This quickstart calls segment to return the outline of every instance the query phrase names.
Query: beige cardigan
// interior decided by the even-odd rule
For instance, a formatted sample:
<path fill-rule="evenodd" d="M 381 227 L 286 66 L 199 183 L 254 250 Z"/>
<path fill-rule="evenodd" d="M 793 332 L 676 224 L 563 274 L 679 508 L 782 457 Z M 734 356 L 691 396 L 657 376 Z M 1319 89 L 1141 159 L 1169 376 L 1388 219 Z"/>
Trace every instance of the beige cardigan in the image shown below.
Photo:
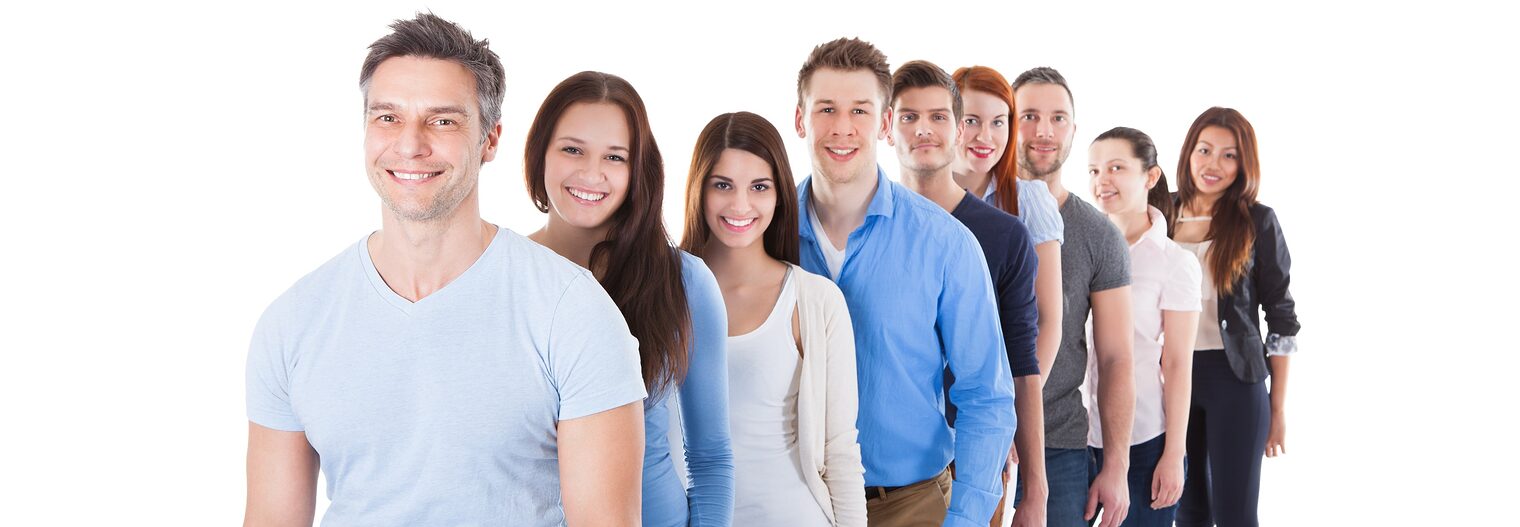
<path fill-rule="evenodd" d="M 866 526 L 863 468 L 856 428 L 858 397 L 855 350 L 852 325 L 843 294 L 831 280 L 792 265 L 797 288 L 797 306 L 803 357 L 799 374 L 798 411 L 798 450 L 802 472 L 810 491 L 834 526 Z"/>

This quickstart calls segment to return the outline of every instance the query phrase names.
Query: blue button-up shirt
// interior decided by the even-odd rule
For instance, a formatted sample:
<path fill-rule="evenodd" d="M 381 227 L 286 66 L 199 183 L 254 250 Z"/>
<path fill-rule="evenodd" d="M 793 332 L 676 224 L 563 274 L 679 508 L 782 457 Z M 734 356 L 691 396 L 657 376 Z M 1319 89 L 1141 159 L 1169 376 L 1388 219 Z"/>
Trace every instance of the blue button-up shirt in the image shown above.
<path fill-rule="evenodd" d="M 878 166 L 877 185 L 863 224 L 848 235 L 843 265 L 838 276 L 831 277 L 819 244 L 828 242 L 825 234 L 814 232 L 809 204 L 811 176 L 799 185 L 801 262 L 805 270 L 832 278 L 844 293 L 855 334 L 859 388 L 858 428 L 867 486 L 900 486 L 930 479 L 955 459 L 956 471 L 945 525 L 986 526 L 1001 496 L 1001 474 L 1015 431 L 1012 385 L 988 269 L 981 249 L 971 232 L 942 208 L 885 177 Z M 960 411 L 954 432 L 944 421 L 944 371 L 947 365 L 957 379 L 948 395 Z"/>

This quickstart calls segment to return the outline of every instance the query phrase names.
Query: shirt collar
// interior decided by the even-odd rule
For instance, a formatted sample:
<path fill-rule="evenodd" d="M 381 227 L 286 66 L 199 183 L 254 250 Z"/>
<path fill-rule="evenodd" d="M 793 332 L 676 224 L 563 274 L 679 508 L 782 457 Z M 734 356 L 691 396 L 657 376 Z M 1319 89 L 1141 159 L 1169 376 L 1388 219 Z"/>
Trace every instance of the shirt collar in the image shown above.
<path fill-rule="evenodd" d="M 1148 240 L 1155 244 L 1162 245 L 1168 240 L 1167 233 L 1167 220 L 1157 207 L 1147 205 L 1148 214 L 1151 224 L 1150 228 L 1143 234 L 1137 244 Z"/>
<path fill-rule="evenodd" d="M 892 217 L 895 201 L 894 188 L 879 165 L 876 168 L 877 186 L 866 212 L 867 219 L 874 216 Z M 799 186 L 799 204 L 800 236 L 805 239 L 816 240 L 812 227 L 811 182 L 814 176 L 810 174 Z"/>

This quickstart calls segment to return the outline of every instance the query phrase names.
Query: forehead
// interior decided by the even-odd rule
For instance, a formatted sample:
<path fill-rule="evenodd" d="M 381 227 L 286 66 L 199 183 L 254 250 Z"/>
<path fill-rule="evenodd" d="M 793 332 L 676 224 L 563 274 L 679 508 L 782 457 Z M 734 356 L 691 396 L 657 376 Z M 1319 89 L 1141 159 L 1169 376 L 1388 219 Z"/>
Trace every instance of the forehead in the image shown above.
<path fill-rule="evenodd" d="M 1206 126 L 1199 135 L 1199 142 L 1206 142 L 1217 148 L 1232 148 L 1237 146 L 1234 134 L 1231 130 L 1217 125 Z"/>
<path fill-rule="evenodd" d="M 805 85 L 804 94 L 809 104 L 821 100 L 831 100 L 838 104 L 844 104 L 862 100 L 881 101 L 884 97 L 875 74 L 866 69 L 844 70 L 829 68 L 822 68 L 813 72 Z"/>
<path fill-rule="evenodd" d="M 604 102 L 578 102 L 568 107 L 556 123 L 554 134 L 555 138 L 570 137 L 586 142 L 614 146 L 627 147 L 630 135 L 625 114 L 619 106 Z"/>
<path fill-rule="evenodd" d="M 988 92 L 976 90 L 963 91 L 963 104 L 969 113 L 988 113 L 983 117 L 990 117 L 997 114 L 1006 114 L 1009 108 L 1007 104 L 1002 98 Z"/>
<path fill-rule="evenodd" d="M 1046 83 L 1022 85 L 1015 93 L 1015 103 L 1021 113 L 1029 111 L 1044 113 L 1064 112 L 1068 114 L 1072 114 L 1072 102 L 1065 89 L 1061 85 Z"/>
<path fill-rule="evenodd" d="M 728 148 L 723 150 L 713 168 L 713 175 L 738 180 L 748 180 L 768 178 L 772 178 L 772 170 L 770 165 L 765 159 L 751 152 L 736 148 Z"/>
<path fill-rule="evenodd" d="M 946 88 L 938 86 L 923 86 L 903 89 L 900 93 L 896 94 L 894 108 L 908 108 L 916 110 L 947 109 L 951 108 L 953 101 L 950 91 Z"/>
<path fill-rule="evenodd" d="M 1093 142 L 1089 149 L 1091 163 L 1105 163 L 1117 159 L 1131 159 L 1135 157 L 1131 144 L 1126 140 L 1115 138 L 1110 138 Z"/>
<path fill-rule="evenodd" d="M 371 77 L 366 96 L 370 103 L 379 102 L 416 107 L 459 106 L 473 110 L 477 109 L 475 97 L 475 82 L 472 74 L 463 66 L 454 62 L 436 59 L 411 56 L 389 58 L 382 62 Z"/>

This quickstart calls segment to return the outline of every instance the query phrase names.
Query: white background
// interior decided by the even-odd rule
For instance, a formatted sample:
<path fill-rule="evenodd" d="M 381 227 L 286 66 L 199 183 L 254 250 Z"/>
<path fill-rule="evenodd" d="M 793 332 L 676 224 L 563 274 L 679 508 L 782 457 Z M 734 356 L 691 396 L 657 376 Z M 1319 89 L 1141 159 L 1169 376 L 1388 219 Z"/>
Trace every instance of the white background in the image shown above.
<path fill-rule="evenodd" d="M 1442 1 L 1409 7 L 1211 3 L 1172 7 L 931 2 L 913 4 L 756 1 L 746 6 L 649 7 L 631 4 L 382 2 L 338 9 L 319 2 L 241 7 L 117 5 L 8 8 L 0 25 L 0 176 L 0 278 L 5 294 L 0 333 L 0 524 L 227 525 L 241 521 L 244 486 L 243 363 L 252 326 L 265 306 L 291 283 L 379 225 L 379 206 L 362 173 L 359 62 L 390 21 L 427 7 L 492 41 L 507 69 L 503 149 L 481 174 L 485 218 L 524 233 L 543 223 L 523 192 L 520 145 L 547 89 L 571 73 L 592 68 L 624 76 L 643 94 L 667 162 L 667 221 L 678 237 L 685 173 L 695 135 L 717 113 L 746 109 L 769 117 L 789 139 L 794 170 L 808 172 L 805 144 L 791 132 L 796 71 L 813 45 L 840 36 L 859 36 L 877 44 L 894 64 L 925 58 L 946 67 L 987 64 L 1009 76 L 1039 64 L 1057 67 L 1073 84 L 1078 127 L 1066 185 L 1085 199 L 1085 149 L 1093 136 L 1115 125 L 1134 126 L 1156 137 L 1168 175 L 1189 122 L 1211 104 L 1237 107 L 1256 125 L 1264 174 L 1260 199 L 1277 209 L 1294 256 L 1294 292 L 1304 328 L 1291 373 L 1287 456 L 1265 461 L 1261 516 L 1266 525 L 1468 524 L 1513 517 L 1515 323 L 1512 213 L 1516 188 L 1513 16 Z M 881 163 L 895 177 L 896 161 L 882 142 Z"/>

